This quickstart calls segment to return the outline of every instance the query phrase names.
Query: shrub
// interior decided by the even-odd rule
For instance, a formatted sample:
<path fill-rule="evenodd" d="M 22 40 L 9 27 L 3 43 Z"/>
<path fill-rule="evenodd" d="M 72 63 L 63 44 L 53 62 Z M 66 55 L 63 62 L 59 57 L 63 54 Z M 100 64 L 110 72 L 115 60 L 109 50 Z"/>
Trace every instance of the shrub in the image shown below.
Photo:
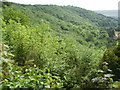
<path fill-rule="evenodd" d="M 112 74 L 116 75 L 112 78 L 114 78 L 114 80 L 119 80 L 120 78 L 120 73 L 119 75 L 120 69 L 120 41 L 119 44 L 117 46 L 110 48 L 107 50 L 106 51 L 104 54 L 103 59 L 103 61 L 105 61 L 109 64 L 108 67 L 108 68 L 112 70 Z"/>

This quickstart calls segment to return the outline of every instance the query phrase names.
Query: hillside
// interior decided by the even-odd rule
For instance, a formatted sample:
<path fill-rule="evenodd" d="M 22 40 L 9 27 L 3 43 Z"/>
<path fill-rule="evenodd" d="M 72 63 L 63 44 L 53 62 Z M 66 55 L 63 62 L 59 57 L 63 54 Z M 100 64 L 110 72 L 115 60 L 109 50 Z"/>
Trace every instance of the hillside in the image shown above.
<path fill-rule="evenodd" d="M 117 20 L 113 19 L 109 17 L 106 17 L 102 15 L 96 13 L 92 11 L 86 10 L 78 7 L 68 6 L 63 6 L 47 5 L 17 5 L 13 3 L 11 6 L 8 6 L 16 10 L 21 11 L 31 18 L 34 18 L 35 22 L 37 18 L 38 19 L 45 19 L 47 21 L 51 21 L 51 22 L 55 19 L 61 20 L 62 21 L 71 23 L 75 25 L 81 25 L 89 23 L 89 24 L 94 25 L 101 27 L 112 27 L 117 25 Z M 47 17 L 51 17 L 52 18 L 47 18 Z"/>
<path fill-rule="evenodd" d="M 111 56 L 107 57 L 106 54 L 110 55 L 111 51 L 105 51 L 109 48 L 116 46 L 116 41 L 112 39 L 114 34 L 114 30 L 117 30 L 117 20 L 94 12 L 77 7 L 71 6 L 44 5 L 29 5 L 19 4 L 8 2 L 2 2 L 2 17 L 0 18 L 2 21 L 2 41 L 0 45 L 4 49 L 1 49 L 1 55 L 3 65 L 0 64 L 3 67 L 2 74 L 0 74 L 0 77 L 2 77 L 2 84 L 4 88 L 38 88 L 42 89 L 47 88 L 65 88 L 69 90 L 71 88 L 78 88 L 82 89 L 87 88 L 110 88 L 114 79 L 117 80 L 119 79 L 118 73 L 115 73 L 115 69 L 118 65 L 116 64 L 119 57 L 119 52 L 115 52 L 119 50 L 119 47 L 114 50 L 114 56 L 116 61 L 114 61 L 115 68 L 108 65 L 110 64 L 106 64 Z M 113 73 L 109 72 L 109 68 L 113 70 Z M 113 64 L 111 60 L 110 65 Z M 109 74 L 109 76 L 105 77 Z M 106 62 L 103 61 L 106 60 Z M 114 78 L 111 77 L 114 76 Z"/>
<path fill-rule="evenodd" d="M 84 28 L 84 25 L 87 29 L 87 27 L 93 29 L 97 27 L 98 28 L 102 28 L 102 30 L 108 30 L 108 32 L 112 30 L 117 30 L 118 22 L 117 20 L 109 17 L 105 17 L 104 15 L 98 14 L 92 11 L 86 10 L 81 8 L 70 6 L 63 6 L 47 5 L 19 5 L 19 4 L 17 5 L 13 3 L 12 4 L 8 6 L 12 8 L 15 10 L 19 11 L 23 13 L 29 18 L 32 25 L 40 24 L 38 23 L 42 20 L 44 20 L 50 23 L 52 29 L 55 30 L 59 30 L 57 31 L 63 30 L 68 31 L 66 30 L 70 30 L 72 31 L 78 28 Z M 112 33 L 113 34 L 109 36 L 111 36 L 115 35 Z"/>

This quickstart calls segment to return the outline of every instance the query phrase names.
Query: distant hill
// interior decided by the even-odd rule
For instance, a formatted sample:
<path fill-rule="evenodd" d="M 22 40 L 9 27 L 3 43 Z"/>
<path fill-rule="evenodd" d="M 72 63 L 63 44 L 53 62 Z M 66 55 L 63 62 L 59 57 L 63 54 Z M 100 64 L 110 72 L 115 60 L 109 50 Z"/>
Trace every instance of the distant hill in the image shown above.
<path fill-rule="evenodd" d="M 99 11 L 94 11 L 101 14 L 102 14 L 106 16 L 111 17 L 118 19 L 118 10 L 97 10 Z"/>

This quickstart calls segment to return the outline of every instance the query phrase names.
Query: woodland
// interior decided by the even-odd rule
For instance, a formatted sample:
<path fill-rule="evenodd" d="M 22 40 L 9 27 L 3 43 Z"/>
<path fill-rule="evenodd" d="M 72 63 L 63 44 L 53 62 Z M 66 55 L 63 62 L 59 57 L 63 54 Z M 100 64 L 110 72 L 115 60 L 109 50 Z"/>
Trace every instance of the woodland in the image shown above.
<path fill-rule="evenodd" d="M 47 88 L 66 90 L 70 90 L 74 88 L 78 88 L 78 89 L 82 90 L 90 88 L 113 89 L 120 89 L 120 37 L 113 37 L 120 32 L 120 30 L 118 27 L 118 20 L 111 17 L 108 17 L 89 10 L 83 9 L 79 7 L 71 6 L 44 5 L 28 5 L 20 4 L 9 2 L 1 2 L 0 0 L 1 5 L 0 10 L 0 25 L 1 23 L 0 32 L 0 38 L 1 36 L 0 45 L 0 88 L 3 90 L 20 89 L 24 89 L 39 90 Z"/>

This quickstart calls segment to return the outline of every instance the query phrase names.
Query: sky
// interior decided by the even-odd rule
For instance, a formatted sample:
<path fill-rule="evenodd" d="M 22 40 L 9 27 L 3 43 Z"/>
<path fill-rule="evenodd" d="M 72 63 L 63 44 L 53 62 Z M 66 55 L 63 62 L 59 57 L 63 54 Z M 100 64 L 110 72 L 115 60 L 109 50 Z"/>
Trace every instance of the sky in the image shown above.
<path fill-rule="evenodd" d="M 80 7 L 88 10 L 118 10 L 118 3 L 120 0 L 6 0 L 8 1 L 15 2 L 23 4 L 33 4 L 31 5 L 38 4 L 48 4 L 59 5 L 63 5 L 61 6 L 66 5 L 64 6 L 68 5 Z"/>

